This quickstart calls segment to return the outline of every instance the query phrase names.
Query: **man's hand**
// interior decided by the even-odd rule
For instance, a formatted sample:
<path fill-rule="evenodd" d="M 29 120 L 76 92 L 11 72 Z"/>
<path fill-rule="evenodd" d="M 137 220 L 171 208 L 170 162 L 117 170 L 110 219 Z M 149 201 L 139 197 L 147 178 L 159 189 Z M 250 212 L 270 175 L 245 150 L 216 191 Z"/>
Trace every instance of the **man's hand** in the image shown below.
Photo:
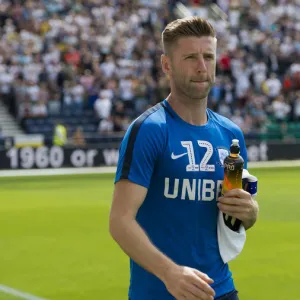
<path fill-rule="evenodd" d="M 226 192 L 223 196 L 218 198 L 219 203 L 217 204 L 220 210 L 224 213 L 237 219 L 241 220 L 245 228 L 248 229 L 253 226 L 256 221 L 258 213 L 258 206 L 257 201 L 255 201 L 249 193 L 241 189 L 234 189 Z"/>
<path fill-rule="evenodd" d="M 213 300 L 215 295 L 214 290 L 210 286 L 213 282 L 213 280 L 203 273 L 195 269 L 187 267 L 181 266 L 176 266 L 175 268 L 166 272 L 166 275 L 163 281 L 166 287 L 171 294 L 178 300 Z"/>

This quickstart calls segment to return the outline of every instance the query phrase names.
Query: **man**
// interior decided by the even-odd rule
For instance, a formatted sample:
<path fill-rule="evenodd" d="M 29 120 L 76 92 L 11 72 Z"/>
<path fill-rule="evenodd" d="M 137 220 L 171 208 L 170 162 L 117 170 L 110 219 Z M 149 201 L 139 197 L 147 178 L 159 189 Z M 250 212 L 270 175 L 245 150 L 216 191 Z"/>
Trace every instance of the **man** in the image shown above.
<path fill-rule="evenodd" d="M 219 198 L 224 173 L 221 156 L 229 147 L 233 138 L 239 139 L 243 158 L 247 161 L 245 142 L 241 130 L 229 120 L 207 109 L 207 96 L 215 80 L 216 56 L 216 48 L 217 42 L 214 28 L 206 21 L 196 16 L 177 20 L 167 25 L 162 35 L 164 53 L 161 60 L 163 70 L 170 80 L 171 93 L 164 101 L 151 108 L 134 121 L 128 130 L 121 145 L 110 217 L 110 233 L 130 259 L 131 276 L 129 294 L 130 300 L 179 300 L 238 299 L 230 271 L 220 256 L 217 237 L 217 217 L 219 210 L 242 221 L 246 229 L 252 227 L 256 220 L 258 208 L 257 204 L 247 192 L 238 189 L 227 192 L 224 196 Z"/>
<path fill-rule="evenodd" d="M 63 147 L 64 146 L 66 145 L 67 141 L 67 130 L 65 126 L 58 121 L 57 121 L 54 129 L 53 142 L 54 145 Z"/>

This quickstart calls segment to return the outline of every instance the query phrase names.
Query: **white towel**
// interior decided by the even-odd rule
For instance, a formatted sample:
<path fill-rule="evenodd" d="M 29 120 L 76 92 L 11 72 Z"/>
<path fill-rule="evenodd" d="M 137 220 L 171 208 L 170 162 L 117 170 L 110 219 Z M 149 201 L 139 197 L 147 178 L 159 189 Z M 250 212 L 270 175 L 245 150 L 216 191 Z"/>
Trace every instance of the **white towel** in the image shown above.
<path fill-rule="evenodd" d="M 234 231 L 227 227 L 225 223 L 224 224 L 223 213 L 219 211 L 218 219 L 217 232 L 218 237 L 219 251 L 224 263 L 227 263 L 232 260 L 236 258 L 242 251 L 246 241 L 246 233 L 245 229 L 243 225 L 241 225 L 238 231 Z M 257 187 L 253 188 L 252 186 L 248 188 L 248 182 L 257 182 L 257 178 L 249 173 L 245 168 L 243 171 L 243 188 L 249 192 L 254 197 L 257 192 Z"/>

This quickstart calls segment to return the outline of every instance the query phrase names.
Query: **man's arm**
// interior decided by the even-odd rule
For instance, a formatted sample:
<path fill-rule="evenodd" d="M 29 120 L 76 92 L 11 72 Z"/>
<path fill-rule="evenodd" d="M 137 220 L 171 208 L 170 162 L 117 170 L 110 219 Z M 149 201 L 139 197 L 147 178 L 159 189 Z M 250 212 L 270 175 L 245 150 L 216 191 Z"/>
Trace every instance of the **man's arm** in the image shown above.
<path fill-rule="evenodd" d="M 147 189 L 128 180 L 121 180 L 116 183 L 110 215 L 109 226 L 110 233 L 126 254 L 130 256 L 134 261 L 163 281 L 169 292 L 178 300 L 190 299 L 209 300 L 213 300 L 215 294 L 213 289 L 208 285 L 214 282 L 205 274 L 195 269 L 178 265 L 157 249 L 152 243 L 136 220 L 136 215 L 145 198 L 147 193 Z"/>
<path fill-rule="evenodd" d="M 245 229 L 246 230 L 250 229 L 256 223 L 258 215 L 259 210 L 259 206 L 257 201 L 252 198 L 251 201 L 250 211 L 249 215 L 252 216 L 247 220 L 243 221 L 243 225 Z"/>
<path fill-rule="evenodd" d="M 135 218 L 138 210 L 142 204 L 147 194 L 147 189 L 144 187 L 133 183 L 128 180 L 121 180 L 120 182 L 116 183 L 110 215 L 109 227 L 111 235 L 127 255 L 131 257 L 134 261 L 153 274 L 154 274 L 163 281 L 166 272 L 171 268 L 174 268 L 175 263 L 160 252 L 151 242 L 144 231 L 137 222 Z"/>

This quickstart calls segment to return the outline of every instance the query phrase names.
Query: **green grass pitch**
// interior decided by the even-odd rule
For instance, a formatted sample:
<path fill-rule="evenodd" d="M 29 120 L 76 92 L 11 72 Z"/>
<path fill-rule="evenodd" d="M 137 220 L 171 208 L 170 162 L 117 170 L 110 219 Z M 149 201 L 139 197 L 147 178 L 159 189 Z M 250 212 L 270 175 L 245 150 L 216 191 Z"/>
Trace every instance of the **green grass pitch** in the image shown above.
<path fill-rule="evenodd" d="M 113 175 L 77 175 L 73 176 L 0 178 L 0 284 L 47 299 L 58 300 L 126 300 L 129 275 L 128 270 L 129 264 L 127 258 L 109 236 L 108 229 L 108 215 L 111 201 L 113 184 Z M 279 168 L 277 169 L 251 169 L 250 172 L 259 177 L 259 190 L 260 216 L 255 228 L 248 231 L 246 245 L 244 251 L 231 265 L 235 281 L 241 300 L 300 300 L 300 285 L 299 281 L 300 267 L 299 257 L 300 253 L 300 198 L 298 190 L 300 179 L 300 168 Z M 0 300 L 15 300 L 19 299 L 0 292 Z"/>

